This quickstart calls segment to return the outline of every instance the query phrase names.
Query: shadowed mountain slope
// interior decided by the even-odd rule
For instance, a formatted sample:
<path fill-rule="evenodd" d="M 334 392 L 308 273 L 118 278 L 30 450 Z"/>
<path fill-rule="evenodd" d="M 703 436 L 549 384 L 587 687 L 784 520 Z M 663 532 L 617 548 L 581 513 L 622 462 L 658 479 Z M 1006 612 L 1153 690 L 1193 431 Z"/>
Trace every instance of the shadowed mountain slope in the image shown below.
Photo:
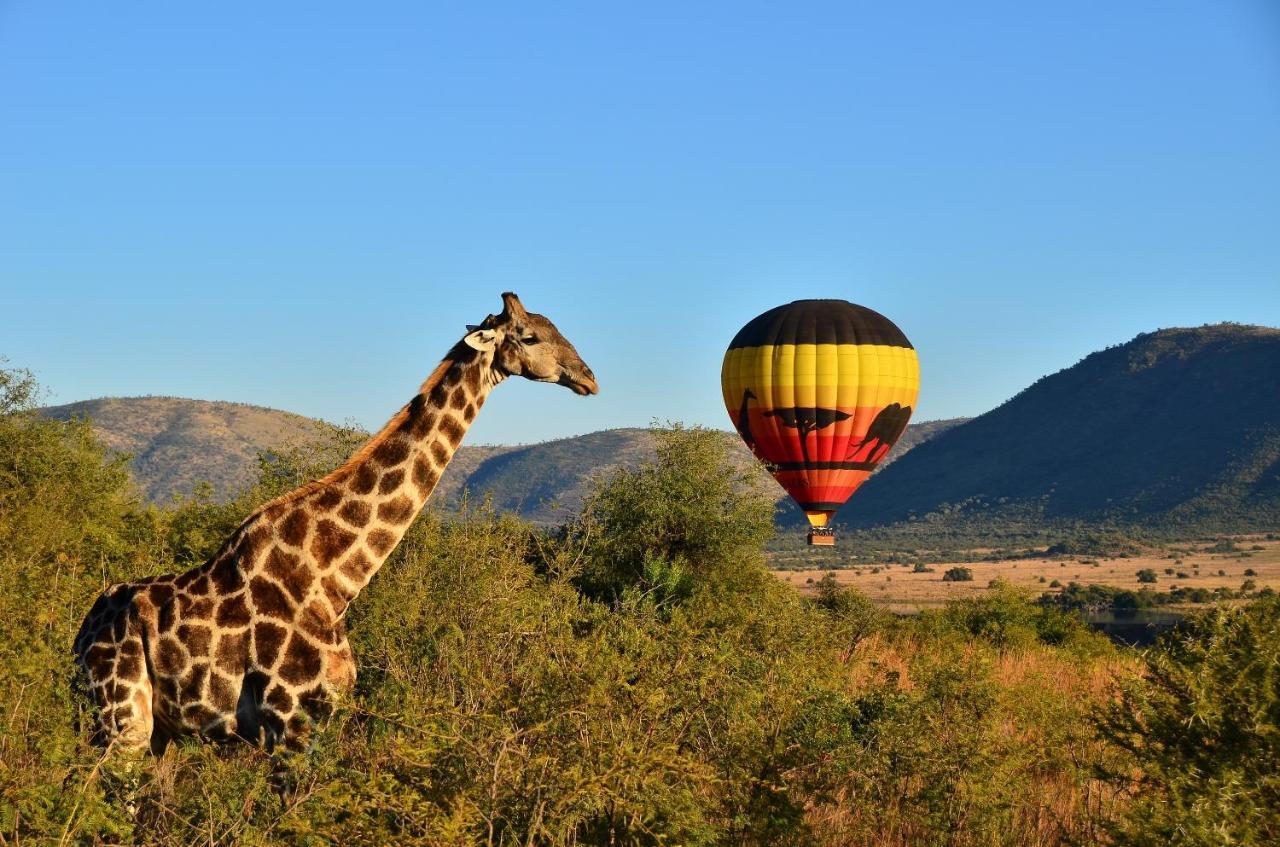
<path fill-rule="evenodd" d="M 962 524 L 999 518 L 1029 522 L 1110 521 L 1176 529 L 1274 529 L 1280 525 L 1280 329 L 1224 324 L 1190 329 L 1170 329 L 1142 335 L 1125 344 L 1094 353 L 1072 367 L 1041 379 L 996 409 L 937 436 L 868 482 L 839 517 L 846 525 L 863 527 L 916 519 Z"/>

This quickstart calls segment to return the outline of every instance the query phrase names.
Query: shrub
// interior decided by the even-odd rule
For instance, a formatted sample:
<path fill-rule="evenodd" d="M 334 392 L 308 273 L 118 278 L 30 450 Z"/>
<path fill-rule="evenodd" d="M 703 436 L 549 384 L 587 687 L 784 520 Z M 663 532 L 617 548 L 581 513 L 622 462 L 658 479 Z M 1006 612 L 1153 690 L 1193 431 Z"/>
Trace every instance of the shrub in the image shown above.
<path fill-rule="evenodd" d="M 1280 654 L 1280 601 L 1268 598 L 1240 608 L 1217 608 L 1190 618 L 1175 636 L 1163 636 L 1156 648 L 1144 654 L 1145 682 L 1133 678 L 1124 683 L 1120 699 L 1100 716 L 1101 736 L 1129 752 L 1137 769 L 1110 770 L 1108 777 L 1117 786 L 1134 792 L 1132 802 L 1113 830 L 1118 843 L 1128 845 L 1275 844 L 1280 838 L 1280 808 L 1275 775 L 1280 772 L 1280 735 L 1275 730 L 1280 709 L 1280 690 L 1274 685 L 1274 657 Z"/>
<path fill-rule="evenodd" d="M 1153 569 L 1147 568 L 1136 572 L 1137 579 L 1139 583 L 1151 584 L 1158 582 L 1158 577 L 1156 573 Z"/>
<path fill-rule="evenodd" d="M 958 566 L 948 569 L 942 576 L 943 581 L 957 582 L 962 581 L 974 581 L 973 573 L 971 569 L 966 567 Z"/>

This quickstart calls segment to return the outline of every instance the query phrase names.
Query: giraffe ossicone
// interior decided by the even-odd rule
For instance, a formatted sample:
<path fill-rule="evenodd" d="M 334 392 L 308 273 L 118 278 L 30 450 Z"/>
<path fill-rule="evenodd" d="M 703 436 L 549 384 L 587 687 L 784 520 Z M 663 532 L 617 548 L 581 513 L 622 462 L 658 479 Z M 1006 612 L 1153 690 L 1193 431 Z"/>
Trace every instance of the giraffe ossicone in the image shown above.
<path fill-rule="evenodd" d="M 297 746 L 317 717 L 355 683 L 356 667 L 343 625 L 344 611 L 386 560 L 425 503 L 491 390 L 510 375 L 560 384 L 583 396 L 599 391 L 593 373 L 550 320 L 526 311 L 514 293 L 503 293 L 503 310 L 474 327 L 453 347 L 408 404 L 346 462 L 330 474 L 260 506 L 206 563 L 184 573 L 112 585 L 97 598 L 74 641 L 73 651 L 97 711 L 95 740 L 125 748 L 161 750 L 177 735 L 194 735 L 213 740 L 244 739 L 271 748 L 281 743 Z"/>

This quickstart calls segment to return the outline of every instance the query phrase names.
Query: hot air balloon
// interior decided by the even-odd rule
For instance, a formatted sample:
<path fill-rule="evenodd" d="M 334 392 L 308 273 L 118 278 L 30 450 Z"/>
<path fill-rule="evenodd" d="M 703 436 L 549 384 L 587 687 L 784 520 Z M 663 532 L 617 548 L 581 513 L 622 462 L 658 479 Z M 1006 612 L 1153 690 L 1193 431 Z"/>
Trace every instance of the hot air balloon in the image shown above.
<path fill-rule="evenodd" d="M 799 300 L 758 315 L 737 333 L 726 352 L 722 369 L 722 387 L 727 410 L 744 442 L 804 511 L 810 523 L 809 544 L 834 545 L 832 517 L 883 460 L 907 426 L 918 393 L 919 371 L 915 350 L 901 330 L 886 317 L 870 309 L 841 300 Z"/>

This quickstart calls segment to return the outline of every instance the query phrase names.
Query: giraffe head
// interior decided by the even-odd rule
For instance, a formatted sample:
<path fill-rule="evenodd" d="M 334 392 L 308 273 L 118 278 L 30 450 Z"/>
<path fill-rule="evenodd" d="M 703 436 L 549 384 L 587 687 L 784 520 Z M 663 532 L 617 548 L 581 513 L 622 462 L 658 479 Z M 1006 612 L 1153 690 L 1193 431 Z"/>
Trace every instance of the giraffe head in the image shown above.
<path fill-rule="evenodd" d="M 470 333 L 463 339 L 467 345 L 480 351 L 493 351 L 493 368 L 504 376 L 522 376 L 530 380 L 564 385 L 580 395 L 597 394 L 598 386 L 591 370 L 581 358 L 574 347 L 559 331 L 551 321 L 541 315 L 526 311 L 515 294 L 507 291 L 502 296 L 505 305 L 501 314 L 488 316 L 479 327 L 468 327 Z"/>

